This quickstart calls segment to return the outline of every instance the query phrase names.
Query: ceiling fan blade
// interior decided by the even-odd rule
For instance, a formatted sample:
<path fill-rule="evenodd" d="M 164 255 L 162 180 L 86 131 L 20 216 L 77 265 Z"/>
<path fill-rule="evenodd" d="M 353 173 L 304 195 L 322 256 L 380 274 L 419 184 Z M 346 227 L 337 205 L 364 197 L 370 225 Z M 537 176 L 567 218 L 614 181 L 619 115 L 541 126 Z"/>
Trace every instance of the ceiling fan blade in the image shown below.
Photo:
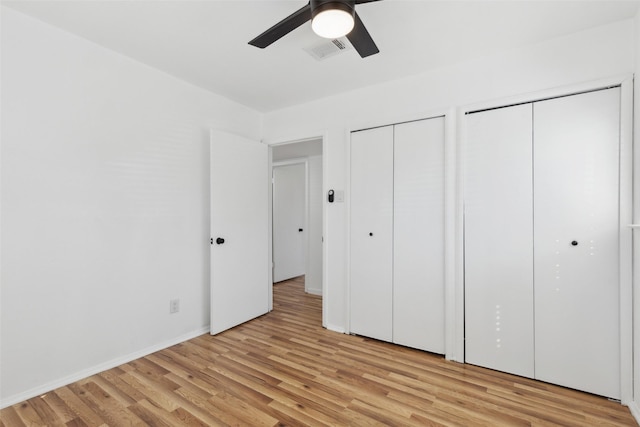
<path fill-rule="evenodd" d="M 311 19 L 311 7 L 309 2 L 308 4 L 281 21 L 270 28 L 249 42 L 249 44 L 260 48 L 265 48 L 271 44 Z"/>
<path fill-rule="evenodd" d="M 354 28 L 347 36 L 350 42 L 360 55 L 363 58 L 379 53 L 379 50 L 357 13 L 356 12 L 354 17 L 355 21 Z"/>

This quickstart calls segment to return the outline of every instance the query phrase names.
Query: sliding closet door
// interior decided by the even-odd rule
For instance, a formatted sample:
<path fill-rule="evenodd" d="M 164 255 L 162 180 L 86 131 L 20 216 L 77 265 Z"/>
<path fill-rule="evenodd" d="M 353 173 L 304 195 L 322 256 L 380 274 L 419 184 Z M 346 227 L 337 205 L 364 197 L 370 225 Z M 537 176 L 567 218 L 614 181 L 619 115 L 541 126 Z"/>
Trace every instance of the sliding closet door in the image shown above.
<path fill-rule="evenodd" d="M 351 198 L 350 279 L 350 332 L 387 341 L 392 341 L 392 293 L 393 219 L 393 126 L 379 128 L 351 133 Z"/>
<path fill-rule="evenodd" d="M 444 353 L 444 117 L 394 125 L 394 222 L 393 283 L 393 342 L 437 353 Z"/>
<path fill-rule="evenodd" d="M 465 278 L 465 362 L 528 377 L 534 376 L 533 303 L 532 132 L 532 105 L 527 104 L 471 114 L 467 116 L 467 140 L 465 154 L 464 202 Z"/>
<path fill-rule="evenodd" d="M 619 111 L 620 99 L 619 88 L 615 88 L 534 103 L 535 227 L 535 350 L 536 378 L 542 380 L 610 397 L 620 398 L 618 236 Z"/>

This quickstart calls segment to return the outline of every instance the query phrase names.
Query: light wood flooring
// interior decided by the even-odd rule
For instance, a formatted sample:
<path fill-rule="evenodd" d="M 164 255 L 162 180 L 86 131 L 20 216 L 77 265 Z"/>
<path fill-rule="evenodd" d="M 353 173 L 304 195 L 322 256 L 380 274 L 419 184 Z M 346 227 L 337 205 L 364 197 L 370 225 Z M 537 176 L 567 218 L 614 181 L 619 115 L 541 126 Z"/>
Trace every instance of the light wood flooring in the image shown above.
<path fill-rule="evenodd" d="M 637 426 L 627 408 L 603 398 L 481 368 L 447 361 L 439 356 L 369 339 L 332 332 L 321 328 L 321 297 L 304 294 L 302 278 L 275 284 L 273 312 L 216 336 L 204 335 L 50 392 L 0 411 L 1 426 L 45 425 L 50 426 L 174 426 L 183 425 L 204 426 L 227 425 L 258 426 L 302 425 L 475 426 L 593 426 Z"/>

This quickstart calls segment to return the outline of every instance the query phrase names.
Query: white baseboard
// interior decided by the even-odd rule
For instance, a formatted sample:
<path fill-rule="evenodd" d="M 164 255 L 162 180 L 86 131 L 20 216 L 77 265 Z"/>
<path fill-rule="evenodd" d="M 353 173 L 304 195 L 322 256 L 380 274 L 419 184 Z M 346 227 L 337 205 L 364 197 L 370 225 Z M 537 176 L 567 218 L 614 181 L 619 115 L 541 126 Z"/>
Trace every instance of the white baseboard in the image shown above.
<path fill-rule="evenodd" d="M 306 289 L 306 292 L 313 295 L 322 296 L 322 289 L 313 289 L 309 288 L 311 289 Z"/>
<path fill-rule="evenodd" d="M 43 394 L 107 370 L 132 361 L 188 340 L 209 332 L 210 328 L 208 326 L 200 329 L 163 342 L 125 356 L 119 357 L 92 367 L 28 390 L 5 398 L 0 401 L 0 409 L 7 407 Z"/>
<path fill-rule="evenodd" d="M 640 402 L 634 401 L 628 404 L 631 413 L 635 419 L 638 424 L 640 424 Z"/>
<path fill-rule="evenodd" d="M 326 329 L 336 332 L 341 333 L 346 333 L 344 328 L 335 326 L 333 325 L 326 325 Z"/>

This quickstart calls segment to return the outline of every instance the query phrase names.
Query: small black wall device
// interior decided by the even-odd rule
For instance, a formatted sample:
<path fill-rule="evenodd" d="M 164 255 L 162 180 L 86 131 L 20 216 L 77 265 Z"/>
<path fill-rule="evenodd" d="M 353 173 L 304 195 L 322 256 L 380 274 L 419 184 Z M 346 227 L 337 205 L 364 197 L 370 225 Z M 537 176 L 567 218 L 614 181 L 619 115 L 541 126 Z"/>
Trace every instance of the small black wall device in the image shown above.
<path fill-rule="evenodd" d="M 334 190 L 329 190 L 328 193 L 328 201 L 329 203 L 333 203 L 334 201 Z"/>

